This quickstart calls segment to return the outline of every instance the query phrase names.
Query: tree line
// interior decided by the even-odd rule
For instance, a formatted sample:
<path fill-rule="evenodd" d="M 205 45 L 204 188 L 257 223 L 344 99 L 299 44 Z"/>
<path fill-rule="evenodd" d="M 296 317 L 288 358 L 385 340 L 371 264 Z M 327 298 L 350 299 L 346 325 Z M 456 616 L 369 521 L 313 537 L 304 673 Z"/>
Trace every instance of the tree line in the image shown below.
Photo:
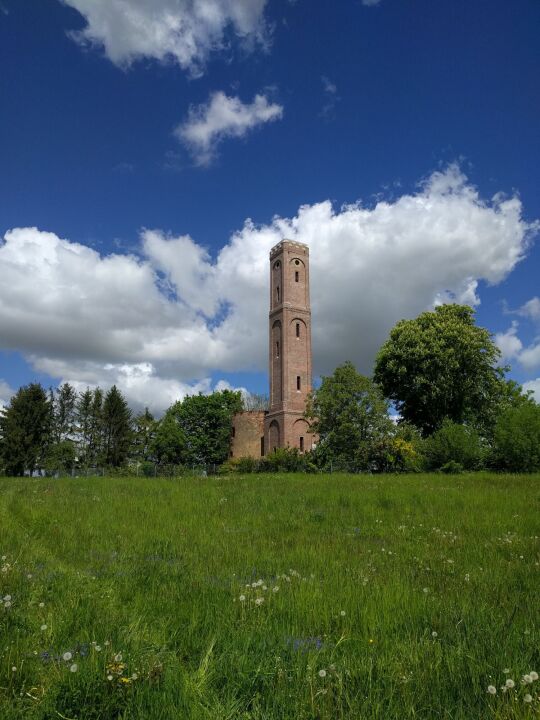
<path fill-rule="evenodd" d="M 120 390 L 114 385 L 106 394 L 99 388 L 78 393 L 72 385 L 64 383 L 55 390 L 46 391 L 40 384 L 33 383 L 20 388 L 0 415 L 0 472 L 9 475 L 32 474 L 37 471 L 53 474 L 92 469 L 140 468 L 144 474 L 157 464 L 192 466 L 220 465 L 229 456 L 231 417 L 243 407 L 240 393 L 226 390 L 205 396 L 197 395 L 174 403 L 159 421 L 148 410 L 134 415 Z"/>
<path fill-rule="evenodd" d="M 135 468 L 149 475 L 156 466 L 221 466 L 224 471 L 326 470 L 337 469 L 368 472 L 438 470 L 449 472 L 487 468 L 519 472 L 540 470 L 540 405 L 516 383 L 506 378 L 508 367 L 499 365 L 500 353 L 488 331 L 476 325 L 472 308 L 451 303 L 396 325 L 377 355 L 373 377 L 362 376 L 349 361 L 338 367 L 332 375 L 323 377 L 307 403 L 306 416 L 318 441 L 314 451 L 302 455 L 296 450 L 283 449 L 259 461 L 251 458 L 229 460 L 233 415 L 243 409 L 264 409 L 264 397 L 242 398 L 239 392 L 225 391 L 187 397 L 173 404 L 159 421 L 147 410 L 134 416 L 121 392 L 114 385 L 106 394 L 99 388 L 78 393 L 68 382 L 48 392 L 38 383 L 20 388 L 0 415 L 0 471 L 13 476 L 43 470 L 51 474 L 94 468 Z"/>

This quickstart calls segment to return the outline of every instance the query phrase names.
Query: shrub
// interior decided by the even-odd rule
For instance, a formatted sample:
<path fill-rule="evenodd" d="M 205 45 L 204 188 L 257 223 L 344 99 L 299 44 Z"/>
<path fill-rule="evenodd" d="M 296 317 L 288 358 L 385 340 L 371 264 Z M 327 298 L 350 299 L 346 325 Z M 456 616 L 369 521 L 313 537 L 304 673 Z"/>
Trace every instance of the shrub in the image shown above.
<path fill-rule="evenodd" d="M 464 469 L 462 465 L 454 460 L 451 460 L 440 468 L 440 472 L 447 474 L 458 474 L 462 473 Z"/>
<path fill-rule="evenodd" d="M 499 417 L 496 423 L 494 434 L 493 463 L 497 469 L 519 472 L 531 472 L 540 470 L 540 405 L 530 402 L 517 407 L 508 408 Z"/>
<path fill-rule="evenodd" d="M 455 423 L 446 419 L 440 429 L 424 441 L 424 453 L 426 460 L 427 469 L 441 469 L 452 462 L 461 465 L 463 469 L 470 470 L 478 469 L 482 466 L 484 457 L 484 450 L 479 436 L 476 430 L 472 427 Z"/>

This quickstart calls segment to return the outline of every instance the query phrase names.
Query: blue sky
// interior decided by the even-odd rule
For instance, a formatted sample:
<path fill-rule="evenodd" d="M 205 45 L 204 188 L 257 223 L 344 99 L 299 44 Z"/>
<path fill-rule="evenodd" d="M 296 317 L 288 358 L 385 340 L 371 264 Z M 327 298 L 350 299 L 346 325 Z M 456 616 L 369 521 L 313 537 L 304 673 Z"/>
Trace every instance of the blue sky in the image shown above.
<path fill-rule="evenodd" d="M 266 259 L 269 247 L 286 234 L 311 245 L 315 371 L 326 373 L 348 357 L 369 373 L 376 350 L 396 320 L 414 316 L 442 298 L 475 303 L 478 321 L 495 333 L 516 378 L 540 394 L 540 258 L 535 223 L 540 217 L 540 42 L 540 4 L 535 0 L 440 0 L 341 0 L 335 3 L 312 0 L 133 0 L 125 6 L 114 0 L 0 0 L 0 162 L 0 403 L 15 387 L 36 378 L 48 385 L 67 379 L 81 386 L 117 382 L 135 406 L 149 404 L 159 411 L 176 397 L 224 382 L 262 392 L 266 385 Z"/>

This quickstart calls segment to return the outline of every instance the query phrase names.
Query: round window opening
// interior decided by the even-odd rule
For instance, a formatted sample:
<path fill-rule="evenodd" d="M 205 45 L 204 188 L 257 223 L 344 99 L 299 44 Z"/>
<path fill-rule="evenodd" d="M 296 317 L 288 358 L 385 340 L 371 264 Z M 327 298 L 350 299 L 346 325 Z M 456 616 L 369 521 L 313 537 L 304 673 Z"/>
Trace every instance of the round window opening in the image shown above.
<path fill-rule="evenodd" d="M 280 268 L 280 261 L 277 261 L 274 266 L 275 270 L 276 269 Z"/>
<path fill-rule="evenodd" d="M 295 261 L 295 265 L 298 265 L 296 266 L 300 265 L 300 262 L 297 258 Z"/>

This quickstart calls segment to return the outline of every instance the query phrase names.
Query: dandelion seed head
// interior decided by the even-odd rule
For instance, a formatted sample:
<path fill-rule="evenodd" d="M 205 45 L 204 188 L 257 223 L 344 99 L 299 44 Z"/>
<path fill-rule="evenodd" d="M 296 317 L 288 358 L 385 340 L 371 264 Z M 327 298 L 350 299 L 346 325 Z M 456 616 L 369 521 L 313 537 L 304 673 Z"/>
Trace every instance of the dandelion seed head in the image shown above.
<path fill-rule="evenodd" d="M 42 630 L 40 631 L 45 631 L 47 629 L 47 625 L 46 624 L 42 624 L 40 629 Z"/>
<path fill-rule="evenodd" d="M 495 686 L 491 685 L 489 685 L 487 689 L 487 692 L 490 694 L 495 695 L 497 691 Z"/>
<path fill-rule="evenodd" d="M 68 651 L 62 655 L 64 661 L 68 661 L 72 659 L 72 653 Z"/>
<path fill-rule="evenodd" d="M 78 665 L 75 663 L 73 663 L 70 667 L 70 672 L 74 673 L 78 671 Z"/>
<path fill-rule="evenodd" d="M 505 686 L 509 689 L 511 689 L 515 687 L 515 683 L 513 679 L 509 678 L 508 678 L 505 683 Z"/>
<path fill-rule="evenodd" d="M 341 609 L 340 614 L 343 618 L 346 614 L 347 613 L 343 610 L 342 611 Z"/>
<path fill-rule="evenodd" d="M 530 671 L 529 676 L 530 674 L 531 679 L 534 681 L 538 680 L 538 673 L 535 671 Z"/>
<path fill-rule="evenodd" d="M 239 597 L 239 601 L 241 602 L 245 602 L 246 598 L 246 596 L 242 594 Z"/>
<path fill-rule="evenodd" d="M 319 677 L 324 678 L 326 677 L 327 673 L 328 672 L 324 669 L 322 669 L 318 671 L 318 673 Z"/>
<path fill-rule="evenodd" d="M 528 693 L 524 695 L 524 702 L 529 703 L 531 703 L 533 699 L 531 694 Z"/>

